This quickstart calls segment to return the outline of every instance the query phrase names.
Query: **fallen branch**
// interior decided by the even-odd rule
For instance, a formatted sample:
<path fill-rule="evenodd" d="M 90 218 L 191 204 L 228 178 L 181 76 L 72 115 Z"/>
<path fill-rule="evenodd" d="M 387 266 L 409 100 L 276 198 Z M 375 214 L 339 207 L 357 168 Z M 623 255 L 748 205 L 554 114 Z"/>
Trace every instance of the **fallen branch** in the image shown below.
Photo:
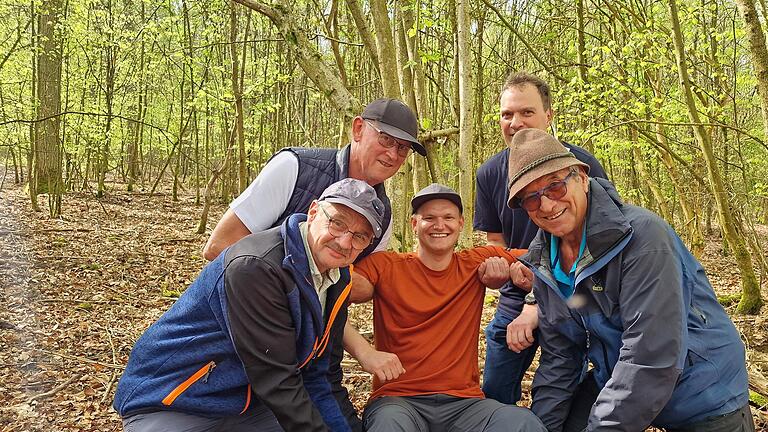
<path fill-rule="evenodd" d="M 78 375 L 74 375 L 67 380 L 63 383 L 55 387 L 51 390 L 47 392 L 41 393 L 37 395 L 30 397 L 27 401 L 28 404 L 34 401 L 46 398 L 54 395 L 62 390 L 68 386 L 74 381 L 81 377 Z"/>
<path fill-rule="evenodd" d="M 117 375 L 116 371 L 113 370 L 107 385 L 105 386 L 105 390 L 99 404 L 104 404 L 110 393 L 116 379 Z M 117 363 L 117 355 L 115 347 L 113 342 L 111 330 L 109 327 L 106 331 L 108 337 L 108 341 L 112 351 L 112 357 L 113 363 Z"/>
<path fill-rule="evenodd" d="M 75 356 L 61 353 L 36 348 L 32 348 L 33 350 L 38 351 L 43 353 L 60 357 L 67 359 L 79 361 L 93 364 L 97 364 L 104 367 L 120 370 L 124 369 L 124 365 L 111 364 L 90 359 L 86 357 L 79 356 Z"/>

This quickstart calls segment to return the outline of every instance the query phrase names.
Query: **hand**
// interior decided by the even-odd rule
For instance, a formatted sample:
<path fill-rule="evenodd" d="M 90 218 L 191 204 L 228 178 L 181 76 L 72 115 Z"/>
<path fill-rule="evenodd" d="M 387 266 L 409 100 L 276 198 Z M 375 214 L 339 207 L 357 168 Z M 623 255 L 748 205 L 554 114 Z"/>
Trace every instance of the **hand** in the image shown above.
<path fill-rule="evenodd" d="M 513 263 L 509 267 L 509 278 L 515 286 L 529 292 L 532 288 L 534 276 L 533 272 L 521 262 L 518 261 Z"/>
<path fill-rule="evenodd" d="M 393 353 L 379 351 L 372 349 L 357 359 L 364 371 L 376 376 L 382 383 L 396 379 L 405 371 L 397 355 Z"/>
<path fill-rule="evenodd" d="M 478 268 L 478 276 L 481 282 L 487 287 L 495 289 L 499 289 L 510 280 L 510 276 L 509 265 L 506 259 L 499 257 L 488 257 Z"/>
<path fill-rule="evenodd" d="M 533 331 L 538 327 L 538 310 L 536 305 L 525 305 L 519 316 L 510 323 L 507 327 L 506 341 L 509 349 L 517 353 L 533 345 L 534 339 Z"/>

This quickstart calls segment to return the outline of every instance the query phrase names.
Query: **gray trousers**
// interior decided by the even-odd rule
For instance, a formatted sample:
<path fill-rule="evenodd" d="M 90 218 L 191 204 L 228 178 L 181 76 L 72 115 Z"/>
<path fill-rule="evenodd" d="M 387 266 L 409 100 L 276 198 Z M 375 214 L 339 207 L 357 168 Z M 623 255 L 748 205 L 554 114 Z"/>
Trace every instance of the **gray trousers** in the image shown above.
<path fill-rule="evenodd" d="M 217 418 L 210 418 L 171 411 L 158 411 L 131 415 L 123 419 L 124 432 L 267 432 L 283 432 L 272 412 L 264 405 L 252 407 L 245 415 Z"/>
<path fill-rule="evenodd" d="M 363 418 L 364 429 L 369 432 L 519 432 L 527 431 L 538 432 L 546 432 L 546 429 L 540 421 L 530 410 L 512 405 L 507 405 L 491 399 L 469 398 L 462 398 L 441 394 L 432 395 L 397 397 L 382 397 L 375 400 L 366 407 Z"/>

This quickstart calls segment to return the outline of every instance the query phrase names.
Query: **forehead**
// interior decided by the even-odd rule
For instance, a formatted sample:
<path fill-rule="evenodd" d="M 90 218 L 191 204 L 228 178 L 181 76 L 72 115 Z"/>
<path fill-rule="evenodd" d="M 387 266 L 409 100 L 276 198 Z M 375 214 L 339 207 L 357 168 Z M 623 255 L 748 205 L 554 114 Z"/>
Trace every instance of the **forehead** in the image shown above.
<path fill-rule="evenodd" d="M 501 103 L 502 109 L 511 105 L 534 105 L 543 107 L 543 101 L 536 87 L 528 83 L 514 86 L 505 89 L 501 96 Z"/>
<path fill-rule="evenodd" d="M 415 213 L 422 216 L 427 216 L 451 214 L 455 216 L 460 214 L 459 208 L 452 201 L 445 199 L 433 199 L 422 204 Z"/>
<path fill-rule="evenodd" d="M 540 177 L 533 181 L 520 191 L 517 196 L 523 197 L 529 194 L 537 191 L 549 185 L 554 182 L 560 181 L 569 174 L 570 167 L 568 167 Z"/>

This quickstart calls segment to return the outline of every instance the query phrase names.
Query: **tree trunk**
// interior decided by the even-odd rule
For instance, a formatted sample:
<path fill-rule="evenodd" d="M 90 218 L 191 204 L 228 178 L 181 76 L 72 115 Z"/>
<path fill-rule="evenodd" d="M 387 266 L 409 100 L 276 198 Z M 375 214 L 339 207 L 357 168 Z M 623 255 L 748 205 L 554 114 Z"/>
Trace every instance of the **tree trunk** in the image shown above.
<path fill-rule="evenodd" d="M 459 192 L 462 197 L 472 197 L 473 184 L 472 159 L 474 135 L 473 90 L 472 67 L 470 4 L 468 0 L 456 0 L 458 48 L 457 52 L 458 64 L 459 97 L 457 101 L 459 110 Z M 465 221 L 461 243 L 462 247 L 471 247 L 473 243 L 472 232 L 473 202 L 470 198 L 463 201 L 464 206 L 463 213 Z"/>
<path fill-rule="evenodd" d="M 232 0 L 230 4 L 231 8 L 230 15 L 230 37 L 231 73 L 231 82 L 234 99 L 234 104 L 236 119 L 236 126 L 238 157 L 238 178 L 239 182 L 238 193 L 244 191 L 248 184 L 246 164 L 243 106 L 242 97 L 242 89 L 240 85 L 240 67 L 237 47 L 238 21 L 236 3 Z M 248 50 L 243 49 L 244 53 Z"/>
<path fill-rule="evenodd" d="M 398 80 L 398 67 L 396 57 L 397 53 L 395 47 L 388 13 L 387 0 L 369 0 L 370 10 L 374 27 L 379 64 L 378 63 L 384 97 L 395 98 L 401 98 L 401 93 L 400 86 Z"/>
<path fill-rule="evenodd" d="M 62 172 L 62 162 L 60 136 L 61 90 L 62 42 L 63 34 L 59 25 L 63 11 L 62 0 L 52 0 L 45 3 L 41 10 L 39 23 L 40 47 L 37 72 L 38 110 L 38 125 L 34 156 L 34 187 L 37 194 L 48 193 L 50 217 L 58 217 L 61 213 L 61 196 L 63 191 Z"/>
<path fill-rule="evenodd" d="M 768 136 L 768 49 L 766 46 L 765 35 L 758 16 L 753 0 L 735 0 L 745 24 L 745 30 L 747 34 L 752 61 L 757 81 L 757 88 L 760 99 L 765 136 Z"/>
<path fill-rule="evenodd" d="M 692 90 L 687 68 L 683 38 L 678 15 L 676 0 L 669 0 L 669 6 L 671 17 L 673 38 L 679 78 L 684 95 L 690 121 L 695 124 L 693 128 L 695 137 L 702 151 L 706 165 L 710 184 L 712 188 L 719 221 L 725 237 L 733 249 L 742 280 L 742 296 L 737 309 L 737 313 L 746 314 L 756 314 L 759 310 L 763 303 L 760 292 L 760 288 L 752 266 L 752 260 L 743 240 L 736 231 L 724 185 L 720 176 L 710 137 L 701 122 Z"/>

